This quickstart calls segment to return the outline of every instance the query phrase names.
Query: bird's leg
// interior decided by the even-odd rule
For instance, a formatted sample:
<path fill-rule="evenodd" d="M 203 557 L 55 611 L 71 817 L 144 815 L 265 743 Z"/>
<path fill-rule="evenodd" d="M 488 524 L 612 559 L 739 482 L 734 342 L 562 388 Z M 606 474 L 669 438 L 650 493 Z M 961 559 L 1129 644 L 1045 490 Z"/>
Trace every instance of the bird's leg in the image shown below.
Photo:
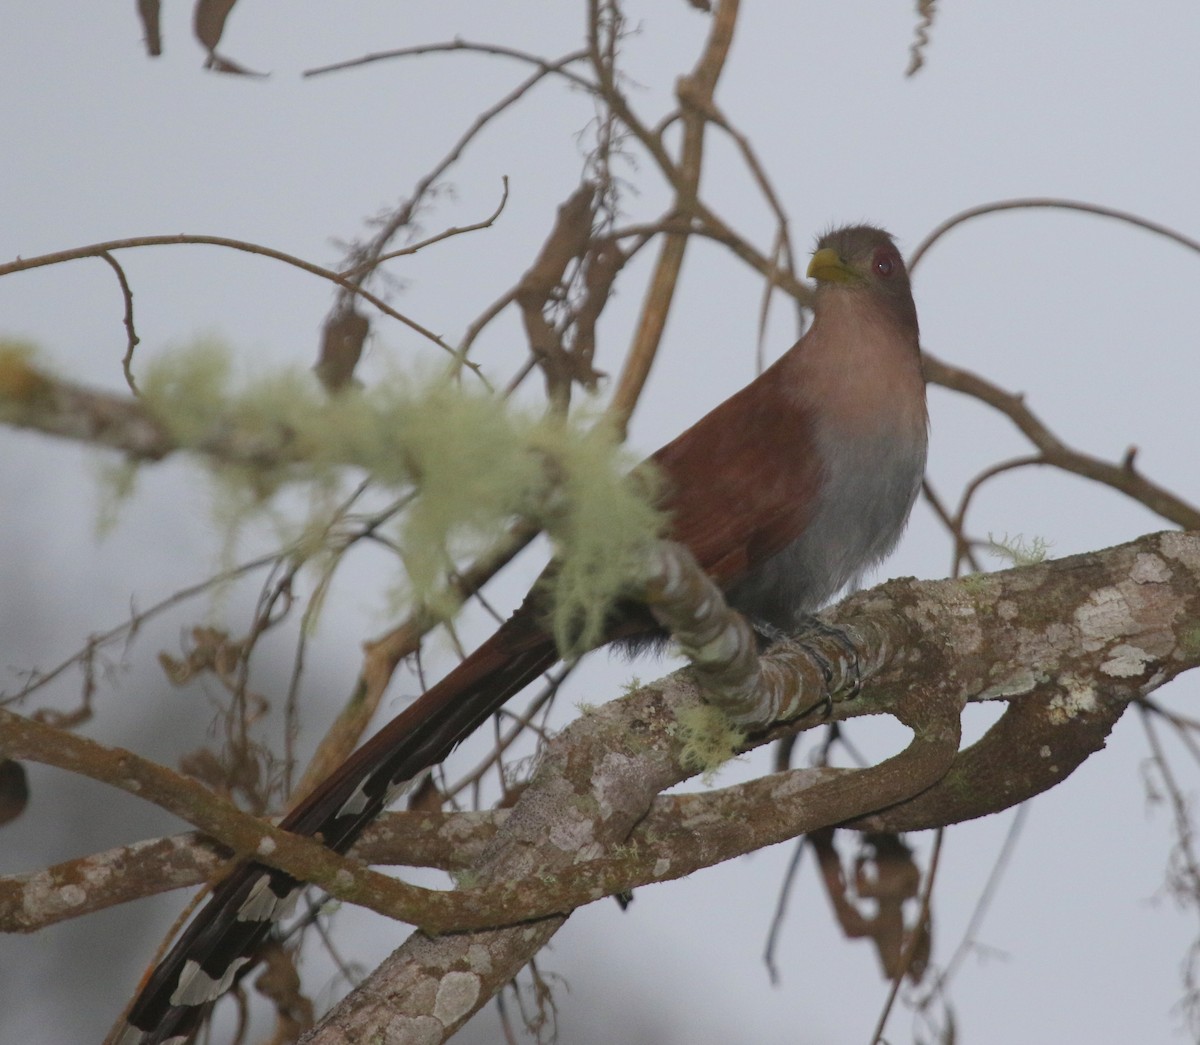
<path fill-rule="evenodd" d="M 847 699 L 853 699 L 859 695 L 862 687 L 861 664 L 857 648 L 844 630 L 823 620 L 815 615 L 806 615 L 800 619 L 800 625 L 794 637 L 819 666 L 825 678 L 826 688 L 825 698 L 804 713 L 808 714 L 818 706 L 823 708 L 822 717 L 828 718 L 833 710 L 832 685 L 834 674 L 832 664 L 819 649 L 805 640 L 805 636 L 818 636 L 834 640 L 846 654 L 851 678 Z"/>
<path fill-rule="evenodd" d="M 861 662 L 858 650 L 853 641 L 844 629 L 829 623 L 814 615 L 802 617 L 802 629 L 799 635 L 812 634 L 830 638 L 835 641 L 846 654 L 849 665 L 849 673 L 851 677 L 848 699 L 853 699 L 860 694 L 862 686 Z"/>
<path fill-rule="evenodd" d="M 787 640 L 798 642 L 812 661 L 816 663 L 824 678 L 824 695 L 822 699 L 797 716 L 803 718 L 818 708 L 823 708 L 822 717 L 827 719 L 833 710 L 832 687 L 835 675 L 832 663 L 820 650 L 810 643 L 804 641 L 804 634 L 836 635 L 845 643 L 845 647 L 853 653 L 853 646 L 844 634 L 812 616 L 805 615 L 797 632 L 788 632 L 766 621 L 756 620 L 752 622 L 753 629 L 759 640 L 760 653 L 779 642 Z M 857 670 L 857 659 L 855 655 L 854 663 Z"/>

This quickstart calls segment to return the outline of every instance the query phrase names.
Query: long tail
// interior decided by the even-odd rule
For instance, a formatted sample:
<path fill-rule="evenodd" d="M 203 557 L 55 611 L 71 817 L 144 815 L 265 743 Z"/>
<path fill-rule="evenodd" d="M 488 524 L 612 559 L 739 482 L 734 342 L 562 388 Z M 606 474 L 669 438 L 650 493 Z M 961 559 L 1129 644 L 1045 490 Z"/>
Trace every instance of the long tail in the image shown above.
<path fill-rule="evenodd" d="M 286 816 L 280 826 L 301 835 L 321 834 L 325 845 L 342 853 L 415 775 L 437 763 L 511 697 L 557 661 L 556 645 L 524 606 L 467 659 L 375 735 Z M 217 886 L 212 896 L 147 980 L 115 1045 L 155 1045 L 186 1040 L 211 1004 L 241 976 L 275 921 L 290 914 L 304 884 L 278 870 L 253 862 L 241 865 Z"/>

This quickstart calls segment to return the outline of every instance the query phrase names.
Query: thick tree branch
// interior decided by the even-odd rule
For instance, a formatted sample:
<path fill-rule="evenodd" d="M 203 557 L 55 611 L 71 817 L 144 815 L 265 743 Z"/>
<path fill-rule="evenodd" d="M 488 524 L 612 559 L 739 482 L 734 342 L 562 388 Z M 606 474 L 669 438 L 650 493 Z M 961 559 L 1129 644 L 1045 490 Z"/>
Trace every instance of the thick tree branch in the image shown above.
<path fill-rule="evenodd" d="M 1093 554 L 958 582 L 897 581 L 849 601 L 833 616 L 863 647 L 865 691 L 834 706 L 835 719 L 890 711 L 918 733 L 909 750 L 867 771 L 827 769 L 790 772 L 699 795 L 658 797 L 660 791 L 687 776 L 678 722 L 698 697 L 690 668 L 586 716 L 553 742 L 542 770 L 516 810 L 558 791 L 558 798 L 539 813 L 552 821 L 530 830 L 539 845 L 518 847 L 526 859 L 519 874 L 483 873 L 515 841 L 510 817 L 410 814 L 388 818 L 364 837 L 358 858 L 462 868 L 474 852 L 490 854 L 470 875 L 471 888 L 447 896 L 388 882 L 382 893 L 370 890 L 377 876 L 242 813 L 197 786 L 124 752 L 112 751 L 5 713 L 2 748 L 9 754 L 83 771 L 171 807 L 237 848 L 322 881 L 339 895 L 441 929 L 506 923 L 562 911 L 632 886 L 662 881 L 828 824 L 841 823 L 870 830 L 909 830 L 952 823 L 1013 805 L 1062 780 L 1098 746 L 1126 705 L 1200 662 L 1200 535 L 1171 532 Z M 71 862 L 0 884 L 0 911 L 6 928 L 20 931 L 168 886 L 133 872 L 166 857 L 170 884 L 184 885 L 210 872 L 220 854 L 170 839 Z M 1009 710 L 981 741 L 956 756 L 956 718 L 960 701 L 1008 700 Z M 762 659 L 779 670 L 808 653 L 786 643 Z M 116 891 L 95 868 L 123 862 L 128 883 Z M 615 821 L 611 809 L 610 790 L 631 807 Z M 748 746 L 766 743 L 794 725 L 754 736 Z M 621 755 L 631 735 L 638 737 L 638 757 Z M 570 784 L 579 801 L 563 804 L 561 791 Z M 279 843 L 274 853 L 262 854 L 264 837 Z M 551 837 L 576 840 L 574 847 L 545 843 Z M 575 775 L 554 781 L 567 762 Z"/>
<path fill-rule="evenodd" d="M 0 877 L 0 932 L 31 932 L 62 921 L 169 890 L 203 884 L 220 871 L 233 853 L 198 831 L 143 841 L 63 862 L 35 872 Z M 505 810 L 452 813 L 412 811 L 385 815 L 369 827 L 349 855 L 368 864 L 398 864 L 435 867 L 450 871 L 465 869 L 473 863 L 509 813 Z"/>
<path fill-rule="evenodd" d="M 897 582 L 849 601 L 835 616 L 844 627 L 881 627 L 885 642 L 912 633 L 924 639 L 897 647 L 886 668 L 868 682 L 861 697 L 835 706 L 836 717 L 890 708 L 914 728 L 916 738 L 905 753 L 864 772 L 796 771 L 707 796 L 674 799 L 683 830 L 649 833 L 666 825 L 652 820 L 632 834 L 660 791 L 680 777 L 670 725 L 695 696 L 686 671 L 582 718 L 551 744 L 541 768 L 470 878 L 480 900 L 495 890 L 524 906 L 520 883 L 540 883 L 551 893 L 586 882 L 596 898 L 615 884 L 604 869 L 605 853 L 648 870 L 647 878 L 625 877 L 625 885 L 671 877 L 701 866 L 698 851 L 723 835 L 718 860 L 826 822 L 856 821 L 846 809 L 867 803 L 902 811 L 949 768 L 972 780 L 972 755 L 961 766 L 952 759 L 959 699 L 1044 701 L 1037 755 L 1057 780 L 1066 775 L 1075 729 L 1092 745 L 1093 708 L 1133 700 L 1200 662 L 1200 536 L 1168 532 L 1100 553 L 958 582 Z M 432 938 L 417 933 L 314 1031 L 309 1043 L 342 1042 L 406 1030 L 443 1041 L 545 944 L 565 919 L 555 915 L 520 927 Z M 995 807 L 990 797 L 976 791 L 976 801 L 957 812 L 979 816 Z M 1017 782 L 1006 793 L 1018 802 L 1031 785 L 1020 765 Z M 714 818 L 707 802 L 725 803 L 726 818 Z M 626 755 L 633 735 L 638 756 Z"/>

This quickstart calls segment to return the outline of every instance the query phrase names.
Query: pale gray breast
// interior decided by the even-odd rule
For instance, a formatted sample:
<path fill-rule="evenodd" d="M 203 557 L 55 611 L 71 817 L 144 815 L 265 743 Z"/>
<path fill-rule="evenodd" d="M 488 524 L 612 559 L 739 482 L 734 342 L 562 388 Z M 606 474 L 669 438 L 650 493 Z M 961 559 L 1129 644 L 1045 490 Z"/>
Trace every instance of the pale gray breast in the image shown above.
<path fill-rule="evenodd" d="M 728 591 L 729 602 L 748 616 L 789 632 L 800 616 L 814 612 L 883 559 L 897 544 L 919 491 L 925 464 L 927 440 L 923 424 L 919 429 L 884 430 L 865 437 L 847 438 L 844 433 L 817 432 L 817 447 L 823 463 L 822 487 L 813 517 L 801 536 Z"/>

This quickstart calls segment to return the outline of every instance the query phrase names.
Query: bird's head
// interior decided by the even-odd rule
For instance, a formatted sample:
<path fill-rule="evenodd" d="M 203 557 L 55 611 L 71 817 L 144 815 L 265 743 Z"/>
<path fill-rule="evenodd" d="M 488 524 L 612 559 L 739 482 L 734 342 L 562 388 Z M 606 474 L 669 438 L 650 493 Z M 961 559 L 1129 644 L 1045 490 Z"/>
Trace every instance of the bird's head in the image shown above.
<path fill-rule="evenodd" d="M 916 325 L 916 316 L 908 273 L 903 260 L 891 236 L 882 229 L 866 225 L 854 225 L 830 230 L 820 237 L 807 270 L 807 276 L 817 282 L 818 294 L 827 289 L 868 292 L 888 305 L 903 322 Z"/>

